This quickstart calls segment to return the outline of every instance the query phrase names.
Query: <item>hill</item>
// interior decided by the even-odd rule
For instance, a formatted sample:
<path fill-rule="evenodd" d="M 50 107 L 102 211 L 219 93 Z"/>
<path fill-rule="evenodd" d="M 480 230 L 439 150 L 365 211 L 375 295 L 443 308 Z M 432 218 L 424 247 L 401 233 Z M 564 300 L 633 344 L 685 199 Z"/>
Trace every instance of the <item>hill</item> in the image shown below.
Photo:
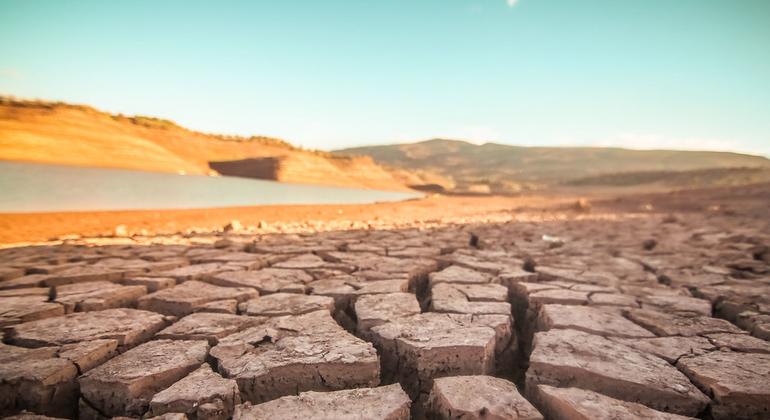
<path fill-rule="evenodd" d="M 377 162 L 409 170 L 417 168 L 437 173 L 452 178 L 459 191 L 467 191 L 507 193 L 573 183 L 583 179 L 582 186 L 594 182 L 596 178 L 607 177 L 623 173 L 688 171 L 719 168 L 770 168 L 770 161 L 764 157 L 724 152 L 662 150 L 633 150 L 618 148 L 569 147 L 523 147 L 489 143 L 478 145 L 456 140 L 434 139 L 416 143 L 375 146 L 344 149 L 335 152 L 347 155 L 369 155 Z"/>
<path fill-rule="evenodd" d="M 368 157 L 351 157 L 297 148 L 282 140 L 268 137 L 241 137 L 206 134 L 186 129 L 170 121 L 150 117 L 114 115 L 86 106 L 56 102 L 28 101 L 0 97 L 0 160 L 25 161 L 83 166 L 117 168 L 187 174 L 232 174 L 227 171 L 232 165 L 215 170 L 210 162 L 240 162 L 241 167 L 249 162 L 267 159 L 274 163 L 269 171 L 251 171 L 262 178 L 284 182 L 304 183 L 391 190 L 405 190 L 407 186 L 436 182 L 442 178 L 398 169 L 385 168 Z"/>

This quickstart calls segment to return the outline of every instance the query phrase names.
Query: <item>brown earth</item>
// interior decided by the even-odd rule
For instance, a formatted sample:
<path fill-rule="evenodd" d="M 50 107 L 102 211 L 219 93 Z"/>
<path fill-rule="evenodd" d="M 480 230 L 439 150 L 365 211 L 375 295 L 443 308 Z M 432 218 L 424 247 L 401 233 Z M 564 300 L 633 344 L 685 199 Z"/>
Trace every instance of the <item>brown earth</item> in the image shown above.
<path fill-rule="evenodd" d="M 65 235 L 94 236 L 108 236 L 114 234 L 116 226 L 125 225 L 129 233 L 170 234 L 192 230 L 206 231 L 217 230 L 234 220 L 238 220 L 245 228 L 253 227 L 262 231 L 268 232 L 290 227 L 308 230 L 325 224 L 325 229 L 359 227 L 370 225 L 402 225 L 415 222 L 468 217 L 507 211 L 523 205 L 539 206 L 567 200 L 539 196 L 522 198 L 506 197 L 486 197 L 434 196 L 429 198 L 400 202 L 357 205 L 312 205 L 266 206 L 177 210 L 28 213 L 0 214 L 0 244 L 44 241 Z"/>
<path fill-rule="evenodd" d="M 396 420 L 417 419 L 525 419 L 626 418 L 738 420 L 767 418 L 770 408 L 770 225 L 767 215 L 770 184 L 739 188 L 700 190 L 565 202 L 558 197 L 496 198 L 438 198 L 434 209 L 420 201 L 359 208 L 362 214 L 392 215 L 392 220 L 352 223 L 341 215 L 316 224 L 284 223 L 250 230 L 232 222 L 227 230 L 181 234 L 74 239 L 61 243 L 0 249 L 0 416 L 99 419 L 110 417 L 189 419 L 335 418 Z"/>

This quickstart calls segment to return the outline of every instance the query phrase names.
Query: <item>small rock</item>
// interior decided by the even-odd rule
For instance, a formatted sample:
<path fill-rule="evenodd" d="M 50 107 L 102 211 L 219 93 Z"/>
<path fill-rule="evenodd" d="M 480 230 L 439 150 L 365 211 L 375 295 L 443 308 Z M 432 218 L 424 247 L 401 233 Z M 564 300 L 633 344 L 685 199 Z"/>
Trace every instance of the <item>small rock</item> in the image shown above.
<path fill-rule="evenodd" d="M 243 230 L 243 227 L 239 220 L 231 220 L 230 222 L 223 227 L 223 231 L 226 232 L 232 232 L 234 233 L 239 232 Z"/>
<path fill-rule="evenodd" d="M 129 235 L 128 229 L 126 225 L 117 225 L 114 230 L 113 235 L 116 237 L 128 237 Z"/>

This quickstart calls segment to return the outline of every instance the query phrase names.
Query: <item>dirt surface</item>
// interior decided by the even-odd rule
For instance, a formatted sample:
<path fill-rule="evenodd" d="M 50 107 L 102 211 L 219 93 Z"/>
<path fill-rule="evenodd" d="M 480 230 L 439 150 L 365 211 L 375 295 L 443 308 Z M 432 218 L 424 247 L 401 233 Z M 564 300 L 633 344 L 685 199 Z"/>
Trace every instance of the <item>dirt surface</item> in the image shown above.
<path fill-rule="evenodd" d="M 0 415 L 98 419 L 113 417 L 194 419 L 321 418 L 382 419 L 464 418 L 559 419 L 587 418 L 728 419 L 765 419 L 770 415 L 770 224 L 767 214 L 770 185 L 632 196 L 582 203 L 545 197 L 524 199 L 478 198 L 438 198 L 431 207 L 422 201 L 368 207 L 383 216 L 412 205 L 406 216 L 424 216 L 357 228 L 335 218 L 316 226 L 283 224 L 284 232 L 257 233 L 233 224 L 228 230 L 196 233 L 71 239 L 61 243 L 0 249 Z"/>

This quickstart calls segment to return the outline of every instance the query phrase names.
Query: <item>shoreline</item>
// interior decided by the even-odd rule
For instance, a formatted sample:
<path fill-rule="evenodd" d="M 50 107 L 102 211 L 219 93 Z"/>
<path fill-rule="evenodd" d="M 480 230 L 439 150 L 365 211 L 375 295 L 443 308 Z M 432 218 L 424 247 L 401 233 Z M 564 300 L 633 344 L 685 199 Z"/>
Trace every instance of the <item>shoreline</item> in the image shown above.
<path fill-rule="evenodd" d="M 188 209 L 163 209 L 103 211 L 11 213 L 0 213 L 0 245 L 7 246 L 13 244 L 25 245 L 71 238 L 92 237 L 115 237 L 117 228 L 126 233 L 117 236 L 144 235 L 164 235 L 184 233 L 195 231 L 221 231 L 224 226 L 233 221 L 238 221 L 245 231 L 258 230 L 262 233 L 277 233 L 287 231 L 281 227 L 307 227 L 307 231 L 328 230 L 337 230 L 354 227 L 363 228 L 374 226 L 385 228 L 392 226 L 405 226 L 431 221 L 446 222 L 450 219 L 464 221 L 480 220 L 487 216 L 526 207 L 546 207 L 576 199 L 572 197 L 521 196 L 517 197 L 492 196 L 484 197 L 436 195 L 418 199 L 368 204 L 282 205 Z"/>

